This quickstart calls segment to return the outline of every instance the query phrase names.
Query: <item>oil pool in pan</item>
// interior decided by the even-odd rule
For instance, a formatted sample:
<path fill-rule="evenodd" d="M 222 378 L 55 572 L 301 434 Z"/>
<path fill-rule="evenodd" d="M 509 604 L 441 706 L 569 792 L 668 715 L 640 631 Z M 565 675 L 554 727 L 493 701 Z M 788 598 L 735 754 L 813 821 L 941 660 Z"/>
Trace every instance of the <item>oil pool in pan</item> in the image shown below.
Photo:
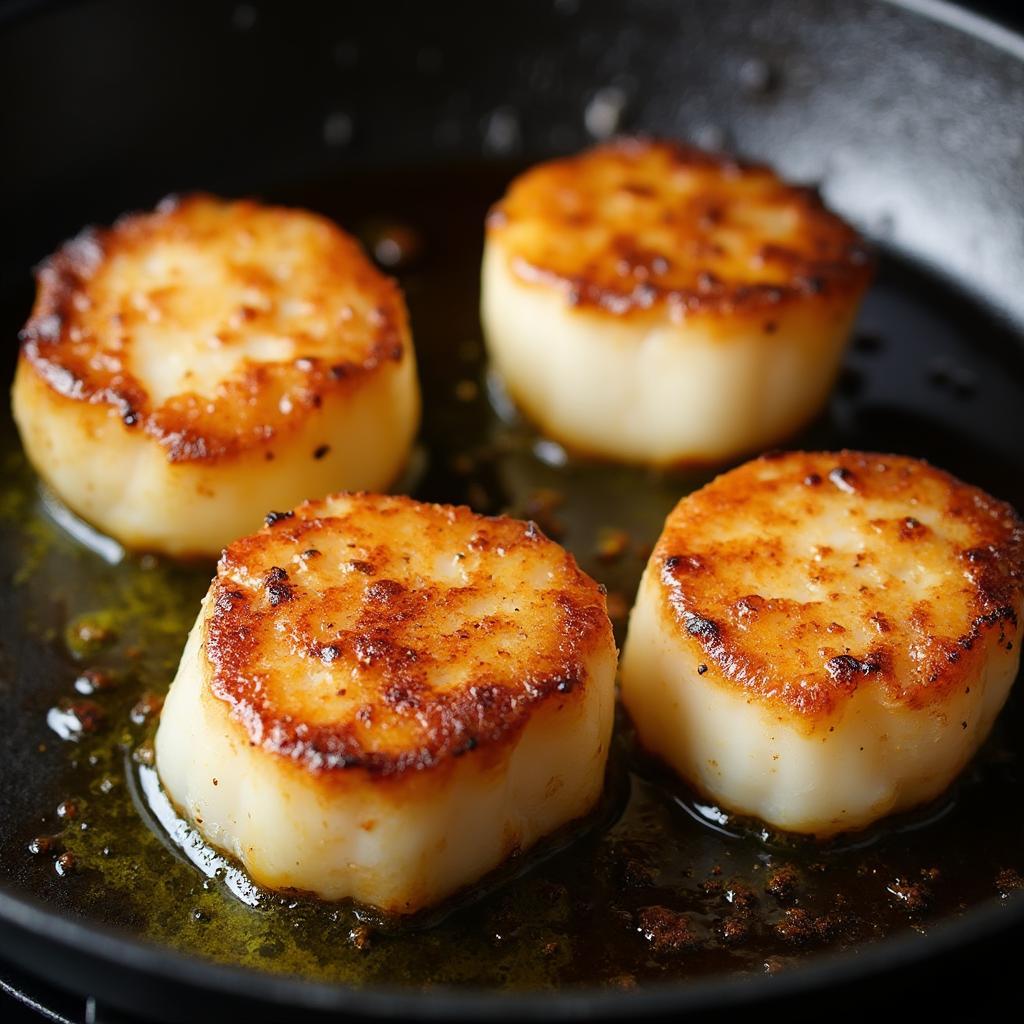
<path fill-rule="evenodd" d="M 33 648 L 33 696 L 15 711 L 48 720 L 47 739 L 25 755 L 55 779 L 47 805 L 14 826 L 15 840 L 0 847 L 0 871 L 56 907 L 120 926 L 152 941 L 231 963 L 351 984 L 457 984 L 514 989 L 590 984 L 622 986 L 729 971 L 774 972 L 824 948 L 842 948 L 910 929 L 926 931 L 933 921 L 1024 887 L 1024 828 L 1012 813 L 1024 796 L 1019 750 L 1023 727 L 1020 697 L 1012 698 L 983 754 L 940 804 L 827 845 L 768 836 L 699 803 L 633 749 L 627 724 L 620 721 L 606 800 L 583 834 L 568 846 L 556 839 L 477 899 L 399 929 L 344 907 L 262 892 L 189 833 L 156 798 L 150 739 L 161 702 L 212 569 L 133 557 L 115 563 L 69 536 L 49 515 L 8 421 L 3 436 L 0 566 L 11 581 L 5 600 L 6 637 Z M 273 193 L 268 198 L 320 210 L 360 233 L 382 264 L 399 275 L 412 310 L 425 399 L 421 444 L 409 482 L 415 496 L 535 519 L 606 586 L 619 644 L 640 572 L 665 515 L 680 495 L 709 479 L 710 472 L 674 475 L 566 461 L 562 450 L 495 412 L 482 358 L 476 305 L 483 214 L 512 173 L 508 167 L 469 166 L 375 174 Z M 1004 330 L 943 283 L 885 255 L 828 412 L 794 443 L 813 448 L 853 447 L 921 455 L 1023 508 L 1024 472 L 1004 425 L 1019 423 L 1024 359 Z M 26 311 L 22 294 L 5 297 L 4 321 L 16 324 Z M 0 669 L 8 677 L 20 660 L 7 656 Z"/>

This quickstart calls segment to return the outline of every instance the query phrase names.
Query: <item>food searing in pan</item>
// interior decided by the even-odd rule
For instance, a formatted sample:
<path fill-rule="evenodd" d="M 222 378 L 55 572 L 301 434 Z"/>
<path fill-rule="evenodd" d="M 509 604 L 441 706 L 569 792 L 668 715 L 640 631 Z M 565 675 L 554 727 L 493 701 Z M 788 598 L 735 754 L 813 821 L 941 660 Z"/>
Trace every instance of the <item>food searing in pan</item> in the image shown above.
<path fill-rule="evenodd" d="M 622 696 L 644 745 L 698 789 L 729 810 L 758 817 L 776 828 L 827 836 L 927 802 L 946 788 L 984 741 L 1011 688 L 1019 663 L 1024 611 L 1024 525 L 1011 507 L 923 462 L 901 456 L 846 453 L 786 453 L 750 461 L 682 500 L 669 516 L 646 570 L 632 615 L 623 657 Z"/>
<path fill-rule="evenodd" d="M 89 230 L 67 243 L 40 267 L 36 305 L 24 331 L 13 393 L 14 412 L 27 454 L 41 477 L 74 511 L 127 546 L 175 555 L 217 555 L 227 542 L 258 526 L 260 514 L 341 488 L 382 489 L 391 483 L 405 464 L 419 418 L 419 392 L 406 309 L 397 285 L 374 268 L 354 240 L 325 218 L 303 211 L 196 196 L 165 201 L 152 213 L 125 217 L 109 229 Z"/>
<path fill-rule="evenodd" d="M 538 166 L 518 177 L 488 217 L 482 279 L 482 311 L 488 353 L 514 401 L 546 434 L 576 451 L 629 462 L 660 465 L 719 461 L 781 441 L 818 414 L 834 381 L 857 308 L 871 276 L 871 263 L 857 233 L 824 207 L 814 191 L 785 184 L 767 167 L 743 164 L 673 143 L 628 139 Z"/>
<path fill-rule="evenodd" d="M 167 794 L 213 844 L 240 859 L 255 882 L 271 888 L 300 889 L 331 900 L 349 897 L 399 915 L 414 912 L 474 882 L 510 855 L 590 811 L 602 792 L 613 719 L 616 651 L 603 590 L 533 524 L 395 497 L 340 495 L 268 517 L 266 528 L 229 546 L 204 602 L 165 705 L 156 739 L 156 763 Z"/>

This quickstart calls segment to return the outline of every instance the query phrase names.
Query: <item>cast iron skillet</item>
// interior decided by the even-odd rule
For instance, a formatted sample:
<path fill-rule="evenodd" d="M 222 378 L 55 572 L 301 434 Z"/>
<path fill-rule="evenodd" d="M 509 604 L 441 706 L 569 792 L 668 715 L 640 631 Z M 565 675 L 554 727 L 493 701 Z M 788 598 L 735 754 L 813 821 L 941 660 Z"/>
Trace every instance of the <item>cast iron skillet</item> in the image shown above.
<path fill-rule="evenodd" d="M 28 295 L 24 270 L 80 223 L 108 221 L 123 209 L 147 206 L 167 191 L 200 187 L 231 194 L 285 181 L 324 179 L 343 167 L 456 162 L 486 154 L 527 159 L 583 147 L 590 139 L 583 112 L 598 90 L 613 86 L 619 128 L 683 137 L 767 159 L 790 177 L 821 182 L 827 199 L 874 238 L 968 298 L 1009 345 L 1024 345 L 1024 129 L 1024 40 L 935 0 L 757 0 L 708 3 L 643 0 L 636 2 L 378 3 L 320 8 L 213 3 L 165 9 L 123 1 L 69 6 L 12 4 L 0 38 L 0 135 L 5 145 L 3 281 Z M 0 953 L 31 972 L 135 1014 L 166 1019 L 212 1019 L 227 1012 L 257 1019 L 352 1017 L 495 1018 L 658 1017 L 799 995 L 828 986 L 846 1000 L 866 975 L 909 970 L 923 957 L 949 959 L 979 940 L 1022 935 L 1024 898 L 982 903 L 918 936 L 900 936 L 844 955 L 820 956 L 775 977 L 719 978 L 649 990 L 498 996 L 486 993 L 355 990 L 232 969 L 158 948 L 85 920 L 58 916 L 6 879 L 0 885 Z M 0 751 L 0 843 L 9 844 L 48 786 L 45 771 L 25 753 L 38 736 L 38 722 L 21 713 L 36 665 L 29 644 L 3 637 L 3 745 Z M 1024 415 L 980 409 L 978 431 L 1008 453 L 1024 434 Z M 938 391 L 933 422 L 955 434 L 963 418 Z"/>

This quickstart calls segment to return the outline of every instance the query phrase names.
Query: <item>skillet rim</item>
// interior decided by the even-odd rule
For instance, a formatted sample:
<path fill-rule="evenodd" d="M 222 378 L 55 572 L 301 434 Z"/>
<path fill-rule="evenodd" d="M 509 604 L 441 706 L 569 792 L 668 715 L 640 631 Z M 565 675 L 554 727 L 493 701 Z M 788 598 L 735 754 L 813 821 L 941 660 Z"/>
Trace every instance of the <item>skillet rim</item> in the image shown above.
<path fill-rule="evenodd" d="M 7 933 L 27 935 L 58 950 L 73 952 L 83 965 L 128 968 L 142 977 L 189 988 L 195 993 L 313 1013 L 345 1012 L 375 1019 L 474 1020 L 486 1015 L 490 1020 L 555 1019 L 607 1019 L 627 1012 L 634 1016 L 732 1008 L 813 991 L 870 976 L 879 977 L 1024 925 L 1024 891 L 1009 898 L 992 897 L 958 916 L 940 921 L 924 935 L 908 931 L 848 950 L 816 954 L 776 975 L 715 975 L 701 979 L 664 982 L 629 991 L 595 988 L 506 993 L 483 989 L 439 988 L 427 995 L 418 989 L 356 988 L 219 963 L 159 945 L 103 925 L 65 916 L 36 898 L 20 893 L 5 880 L 0 881 L 0 946 L 5 957 L 38 977 L 38 966 Z M 947 0 L 881 0 L 890 6 L 936 22 L 985 43 L 1024 64 L 1024 35 Z M 13 0 L 0 14 L 0 30 L 58 7 L 56 0 Z M 59 985 L 119 1006 L 123 1000 L 109 999 L 103 986 Z"/>
<path fill-rule="evenodd" d="M 138 938 L 128 938 L 104 925 L 86 924 L 55 912 L 36 899 L 12 894 L 6 884 L 0 886 L 0 921 L 44 941 L 71 948 L 86 961 L 113 964 L 200 992 L 216 991 L 217 996 L 273 1004 L 273 1008 L 325 1013 L 345 1012 L 373 1019 L 476 1020 L 483 1016 L 496 1021 L 602 1019 L 621 1017 L 624 1010 L 641 1019 L 662 1013 L 734 1008 L 762 1001 L 766 1003 L 852 981 L 867 975 L 882 976 L 1024 924 L 1024 892 L 1008 898 L 993 897 L 958 917 L 944 919 L 925 934 L 909 931 L 848 950 L 816 954 L 778 974 L 727 975 L 655 984 L 633 990 L 591 988 L 505 993 L 485 989 L 437 988 L 426 1000 L 421 989 L 359 988 L 270 973 L 206 960 Z M 30 957 L 13 954 L 13 962 L 37 975 Z M 88 993 L 103 999 L 102 989 Z"/>

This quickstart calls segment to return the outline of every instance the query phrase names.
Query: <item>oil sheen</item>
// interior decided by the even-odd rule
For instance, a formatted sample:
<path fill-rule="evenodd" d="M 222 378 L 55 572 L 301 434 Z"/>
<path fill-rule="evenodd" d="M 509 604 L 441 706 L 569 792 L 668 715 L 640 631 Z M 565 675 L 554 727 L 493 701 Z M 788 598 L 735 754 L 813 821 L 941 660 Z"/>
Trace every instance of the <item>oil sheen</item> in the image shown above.
<path fill-rule="evenodd" d="M 212 960 L 356 985 L 458 985 L 524 990 L 588 984 L 621 987 L 728 972 L 782 972 L 807 958 L 903 932 L 922 932 L 985 901 L 1024 898 L 1024 828 L 1013 811 L 1023 800 L 1021 699 L 1015 694 L 988 745 L 952 792 L 930 808 L 824 845 L 772 835 L 702 804 L 636 750 L 626 722 L 619 721 L 606 800 L 581 832 L 558 837 L 461 900 L 401 927 L 349 906 L 262 891 L 196 837 L 161 799 L 152 765 L 151 739 L 160 705 L 214 567 L 134 556 L 58 524 L 5 419 L 0 446 L 4 483 L 0 504 L 0 698 L 5 714 L 4 786 L 0 787 L 0 873 L 11 885 L 69 913 Z M 477 308 L 483 216 L 518 167 L 478 165 L 375 173 L 267 192 L 265 199 L 318 209 L 360 235 L 383 267 L 398 274 L 411 308 L 424 397 L 423 429 L 407 488 L 414 496 L 535 519 L 606 586 L 619 644 L 639 576 L 665 515 L 681 495 L 709 480 L 710 472 L 669 475 L 572 460 L 517 420 L 483 363 Z M 883 254 L 879 279 L 869 294 L 843 374 L 826 413 L 792 444 L 812 448 L 855 447 L 920 455 L 1022 508 L 1024 471 L 1014 440 L 1020 436 L 1024 362 L 1013 338 L 949 286 Z M 27 279 L 5 293 L 0 308 L 7 337 L 13 339 L 32 299 Z"/>

